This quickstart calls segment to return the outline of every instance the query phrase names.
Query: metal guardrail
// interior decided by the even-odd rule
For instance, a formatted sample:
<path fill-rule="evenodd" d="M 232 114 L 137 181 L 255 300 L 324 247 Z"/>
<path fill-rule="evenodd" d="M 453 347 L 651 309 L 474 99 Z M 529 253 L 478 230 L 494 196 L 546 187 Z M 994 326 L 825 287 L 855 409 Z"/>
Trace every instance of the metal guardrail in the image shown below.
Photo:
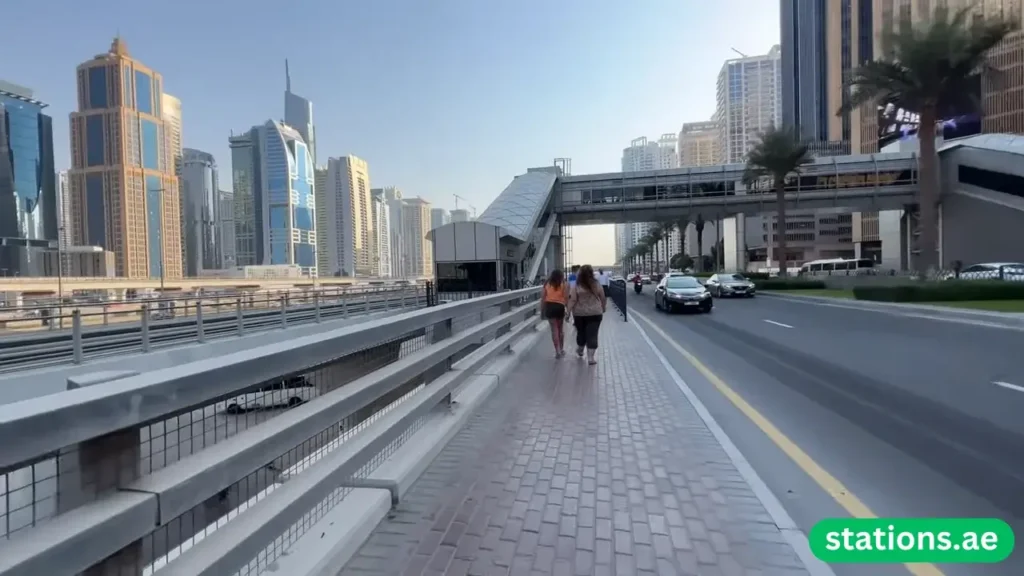
<path fill-rule="evenodd" d="M 619 310 L 623 317 L 624 321 L 628 321 L 627 312 L 627 283 L 623 280 L 610 280 L 608 290 L 609 296 L 613 303 Z"/>
<path fill-rule="evenodd" d="M 0 576 L 91 574 L 219 576 L 260 573 L 409 438 L 436 409 L 444 409 L 459 386 L 536 324 L 536 288 L 500 293 L 403 313 L 395 316 L 152 372 L 125 376 L 99 375 L 97 384 L 0 407 L 0 503 Z"/>
<path fill-rule="evenodd" d="M 141 303 L 138 314 L 141 319 L 138 323 L 87 327 L 88 319 L 100 315 L 107 316 L 107 312 L 84 313 L 78 309 L 72 310 L 68 322 L 71 329 L 58 332 L 31 333 L 18 337 L 0 338 L 0 372 L 41 367 L 69 362 L 80 363 L 87 358 L 140 351 L 147 352 L 154 348 L 194 342 L 202 343 L 215 338 L 246 335 L 258 331 L 319 322 L 326 320 L 427 305 L 426 286 L 407 286 L 396 288 L 374 288 L 308 292 L 289 294 L 268 294 L 264 300 L 256 297 L 212 300 L 166 300 Z M 170 312 L 169 304 L 182 305 L 173 307 L 177 319 L 155 319 Z"/>

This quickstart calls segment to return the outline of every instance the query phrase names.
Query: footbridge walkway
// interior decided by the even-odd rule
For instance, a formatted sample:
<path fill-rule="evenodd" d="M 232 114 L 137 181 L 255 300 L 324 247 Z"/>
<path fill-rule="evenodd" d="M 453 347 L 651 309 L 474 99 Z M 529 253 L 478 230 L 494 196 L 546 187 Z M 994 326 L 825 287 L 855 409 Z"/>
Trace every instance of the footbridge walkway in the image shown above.
<path fill-rule="evenodd" d="M 772 516 L 778 505 L 759 490 L 745 463 L 697 401 L 692 403 L 632 324 L 606 319 L 598 362 L 594 367 L 575 357 L 557 359 L 548 351 L 546 329 L 538 323 L 535 287 L 442 304 L 175 366 L 158 369 L 0 406 L 0 575 L 162 575 L 565 574 L 808 574 L 805 547 Z"/>

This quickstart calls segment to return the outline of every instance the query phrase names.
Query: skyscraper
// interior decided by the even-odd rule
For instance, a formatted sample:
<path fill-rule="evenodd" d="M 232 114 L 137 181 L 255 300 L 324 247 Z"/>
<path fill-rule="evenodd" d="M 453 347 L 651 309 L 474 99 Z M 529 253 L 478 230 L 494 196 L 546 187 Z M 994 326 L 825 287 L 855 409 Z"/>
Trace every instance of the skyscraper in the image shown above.
<path fill-rule="evenodd" d="M 633 172 L 677 168 L 679 159 L 677 153 L 678 135 L 666 133 L 660 136 L 657 141 L 649 141 L 645 136 L 632 140 L 630 146 L 623 149 L 621 162 L 622 172 Z M 615 235 L 615 258 L 617 262 L 621 261 L 627 251 L 637 244 L 649 231 L 653 223 L 647 222 L 634 222 L 636 223 L 616 224 Z M 678 248 L 678 234 L 673 233 L 670 243 L 670 248 Z M 662 255 L 663 264 L 668 260 Z"/>
<path fill-rule="evenodd" d="M 821 0 L 782 0 L 780 5 L 781 31 L 781 69 L 782 122 L 796 131 L 815 153 L 826 155 L 848 154 L 852 143 L 859 139 L 859 110 L 837 114 L 849 94 L 842 87 L 850 73 L 860 63 L 873 57 L 873 4 L 878 0 L 844 0 L 840 2 Z"/>
<path fill-rule="evenodd" d="M 219 192 L 220 214 L 219 212 L 220 221 L 222 256 L 221 269 L 231 268 L 237 266 L 235 234 L 234 205 L 234 196 L 232 191 L 220 190 Z"/>
<path fill-rule="evenodd" d="M 405 245 L 404 249 L 408 259 L 408 266 L 405 272 L 410 276 L 433 275 L 433 253 L 431 244 L 426 239 L 430 224 L 430 203 L 422 198 L 416 197 L 403 200 L 403 230 Z"/>
<path fill-rule="evenodd" d="M 285 64 L 286 76 L 285 109 L 284 123 L 292 127 L 299 132 L 305 142 L 314 166 L 316 166 L 316 156 L 315 129 L 313 117 L 313 106 L 311 101 L 292 92 L 291 86 L 290 70 L 286 59 Z"/>
<path fill-rule="evenodd" d="M 471 218 L 468 210 L 464 209 L 452 209 L 449 215 L 451 222 L 466 222 L 471 220 Z"/>
<path fill-rule="evenodd" d="M 380 189 L 372 189 L 371 194 L 371 204 L 375 276 L 389 279 L 392 275 L 390 241 L 390 212 L 384 192 Z"/>
<path fill-rule="evenodd" d="M 78 111 L 70 114 L 71 152 L 72 167 L 69 173 L 71 196 L 73 238 L 75 244 L 100 246 L 114 253 L 116 275 L 131 278 L 182 277 L 178 182 L 168 153 L 162 109 L 163 84 L 161 76 L 130 56 L 124 42 L 118 36 L 105 54 L 98 55 L 77 67 Z"/>
<path fill-rule="evenodd" d="M 432 230 L 449 223 L 450 221 L 450 214 L 443 208 L 431 208 L 430 230 Z"/>
<path fill-rule="evenodd" d="M 58 197 L 57 204 L 58 210 L 57 221 L 58 229 L 58 237 L 61 248 L 65 249 L 73 245 L 70 238 L 71 230 L 71 202 L 68 178 L 68 172 L 65 170 L 58 173 L 57 182 L 57 189 Z"/>
<path fill-rule="evenodd" d="M 724 163 L 732 164 L 745 162 L 747 151 L 759 141 L 761 133 L 770 127 L 782 125 L 782 100 L 779 88 L 781 81 L 781 48 L 775 45 L 766 55 L 745 57 L 727 60 L 722 66 L 717 83 L 717 103 L 715 120 L 719 128 L 719 158 Z"/>
<path fill-rule="evenodd" d="M 214 270 L 222 268 L 223 262 L 221 203 L 217 165 L 212 154 L 198 150 L 185 148 L 182 155 L 181 165 L 182 213 L 182 240 L 184 256 L 184 273 L 186 277 L 198 277 L 203 270 Z"/>
<path fill-rule="evenodd" d="M 391 272 L 393 277 L 400 278 L 405 278 L 409 267 L 408 258 L 405 249 L 404 213 L 403 196 L 401 191 L 395 187 L 383 187 L 385 188 L 372 189 L 370 193 L 378 193 L 382 195 L 387 206 L 389 214 L 389 235 Z"/>
<path fill-rule="evenodd" d="M 41 111 L 47 106 L 34 98 L 31 90 L 5 82 L 0 81 L 0 276 L 38 276 L 43 274 L 43 253 L 50 248 L 50 242 L 58 240 L 58 214 L 56 180 L 53 160 L 52 119 Z"/>
<path fill-rule="evenodd" d="M 321 234 L 327 244 L 321 248 L 328 267 L 324 274 L 350 276 L 354 275 L 373 276 L 373 237 L 370 184 L 367 162 L 354 155 L 338 158 L 329 158 L 328 163 L 326 186 L 321 195 L 325 203 L 321 208 L 327 226 Z"/>
<path fill-rule="evenodd" d="M 165 92 L 162 96 L 161 115 L 164 121 L 164 137 L 166 142 L 165 151 L 169 158 L 168 165 L 172 168 L 174 175 L 178 178 L 179 208 L 179 214 L 181 214 L 181 254 L 183 275 L 190 275 L 187 270 L 186 257 L 184 205 L 183 192 L 184 188 L 181 178 L 183 146 L 182 127 L 182 107 L 179 99 Z"/>
<path fill-rule="evenodd" d="M 684 123 L 678 137 L 678 143 L 677 147 L 680 167 L 706 166 L 719 164 L 718 127 L 714 121 Z"/>
<path fill-rule="evenodd" d="M 232 152 L 232 168 L 235 210 L 236 252 L 237 265 L 293 265 L 301 267 L 305 275 L 317 276 L 317 255 L 313 164 L 306 145 L 298 131 L 287 125 L 269 120 L 265 124 L 254 127 L 244 134 L 228 138 Z"/>

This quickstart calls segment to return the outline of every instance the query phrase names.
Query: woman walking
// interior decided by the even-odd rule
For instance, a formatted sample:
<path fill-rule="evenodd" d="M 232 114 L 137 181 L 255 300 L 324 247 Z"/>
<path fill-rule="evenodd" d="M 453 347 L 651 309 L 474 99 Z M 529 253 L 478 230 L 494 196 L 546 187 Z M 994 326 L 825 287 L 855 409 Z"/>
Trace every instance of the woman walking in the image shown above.
<path fill-rule="evenodd" d="M 564 356 L 564 323 L 566 316 L 566 309 L 569 293 L 569 288 L 561 270 L 554 269 L 543 287 L 541 302 L 541 315 L 549 321 L 556 359 Z"/>
<path fill-rule="evenodd" d="M 598 333 L 601 321 L 606 308 L 606 299 L 603 288 L 595 278 L 593 268 L 589 265 L 584 265 L 579 270 L 575 287 L 570 292 L 568 308 L 569 312 L 573 317 L 576 330 L 577 355 L 582 358 L 585 347 L 587 352 L 588 364 L 593 365 L 597 363 L 595 357 L 598 346 Z"/>

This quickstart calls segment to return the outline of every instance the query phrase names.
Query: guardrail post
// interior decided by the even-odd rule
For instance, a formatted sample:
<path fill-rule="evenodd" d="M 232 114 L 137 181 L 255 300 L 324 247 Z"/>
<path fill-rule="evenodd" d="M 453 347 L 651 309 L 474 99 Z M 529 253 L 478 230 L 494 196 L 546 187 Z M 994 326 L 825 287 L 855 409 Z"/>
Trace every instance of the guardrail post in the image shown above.
<path fill-rule="evenodd" d="M 349 316 L 348 302 L 347 291 L 343 287 L 340 298 L 341 302 L 343 318 L 348 318 Z"/>
<path fill-rule="evenodd" d="M 74 309 L 72 313 L 72 334 L 73 362 L 76 364 L 81 364 L 83 359 L 82 332 L 81 315 L 80 309 Z"/>
<path fill-rule="evenodd" d="M 242 301 L 241 297 L 236 300 L 236 312 L 237 332 L 238 336 L 242 336 L 244 333 L 244 318 Z"/>
<path fill-rule="evenodd" d="M 364 295 L 364 314 L 369 314 L 370 312 L 370 294 L 371 293 L 367 292 Z"/>
<path fill-rule="evenodd" d="M 203 317 L 203 308 L 201 300 L 196 300 L 196 315 L 197 337 L 197 342 L 201 343 L 205 342 L 205 337 Z"/>
<path fill-rule="evenodd" d="M 142 316 L 141 319 L 141 330 L 140 328 L 142 351 L 144 352 L 148 352 L 150 348 L 150 335 L 149 324 L 150 320 L 149 307 L 148 303 L 143 303 L 140 308 Z"/>
<path fill-rule="evenodd" d="M 315 322 L 320 324 L 321 320 L 321 307 L 320 296 L 319 292 L 314 292 L 313 296 L 315 312 Z"/>
<path fill-rule="evenodd" d="M 279 297 L 280 309 L 281 327 L 286 329 L 287 325 L 287 306 L 285 296 Z"/>
<path fill-rule="evenodd" d="M 109 308 L 107 304 L 104 304 L 102 308 L 103 318 L 103 325 L 106 326 L 109 324 Z"/>

